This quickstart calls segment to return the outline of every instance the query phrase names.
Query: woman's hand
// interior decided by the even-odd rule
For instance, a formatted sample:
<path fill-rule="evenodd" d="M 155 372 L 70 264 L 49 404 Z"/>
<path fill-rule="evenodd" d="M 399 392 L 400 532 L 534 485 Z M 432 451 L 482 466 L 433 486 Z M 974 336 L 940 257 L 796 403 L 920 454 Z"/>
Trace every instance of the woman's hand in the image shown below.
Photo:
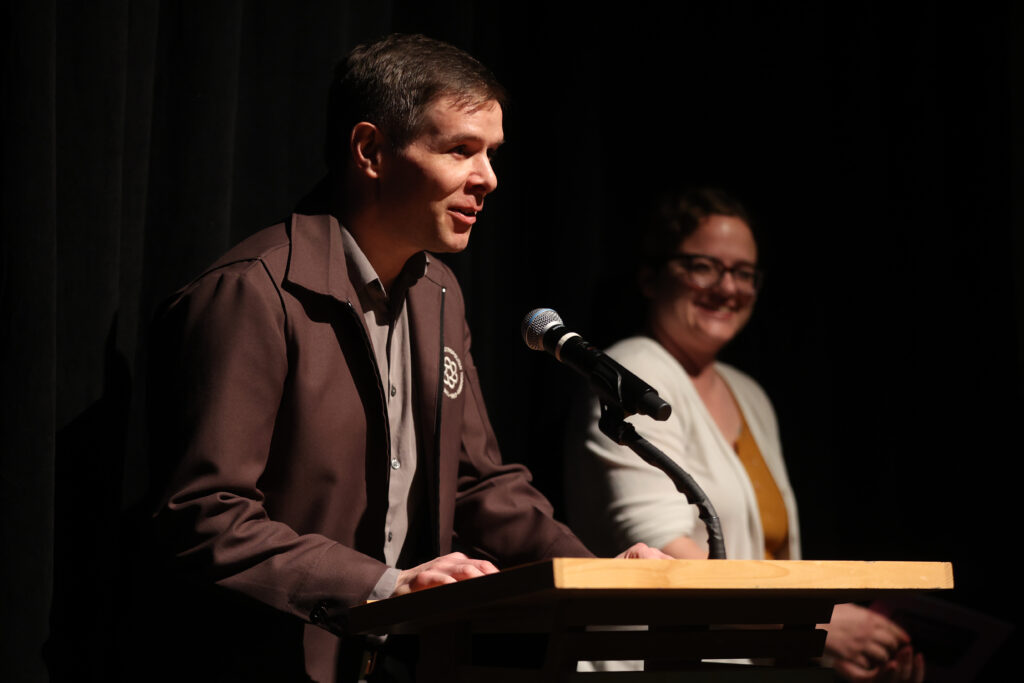
<path fill-rule="evenodd" d="M 672 540 L 662 547 L 663 551 L 674 558 L 685 559 L 708 559 L 708 551 L 706 547 L 702 547 L 690 538 L 686 536 L 681 536 Z"/>
<path fill-rule="evenodd" d="M 639 542 L 617 555 L 615 559 L 674 559 L 670 556 L 660 550 L 649 546 L 645 543 Z"/>
<path fill-rule="evenodd" d="M 924 662 L 921 653 L 915 654 L 910 646 L 910 637 L 902 628 L 881 614 L 853 604 L 840 604 L 835 607 L 830 623 L 826 627 L 828 633 L 825 645 L 825 652 L 835 659 L 833 666 L 840 675 L 851 681 L 922 681 L 924 677 Z"/>

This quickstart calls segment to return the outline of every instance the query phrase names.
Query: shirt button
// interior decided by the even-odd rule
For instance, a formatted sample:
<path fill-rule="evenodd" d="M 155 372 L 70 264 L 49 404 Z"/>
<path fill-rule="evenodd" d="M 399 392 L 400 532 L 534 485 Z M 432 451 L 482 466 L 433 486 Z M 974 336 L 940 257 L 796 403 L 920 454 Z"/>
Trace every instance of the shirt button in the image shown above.
<path fill-rule="evenodd" d="M 396 458 L 392 458 L 391 461 L 391 467 L 396 470 L 400 468 L 400 461 Z"/>
<path fill-rule="evenodd" d="M 390 389 L 390 393 L 391 397 L 395 397 L 397 392 L 396 386 L 392 385 L 391 385 Z"/>

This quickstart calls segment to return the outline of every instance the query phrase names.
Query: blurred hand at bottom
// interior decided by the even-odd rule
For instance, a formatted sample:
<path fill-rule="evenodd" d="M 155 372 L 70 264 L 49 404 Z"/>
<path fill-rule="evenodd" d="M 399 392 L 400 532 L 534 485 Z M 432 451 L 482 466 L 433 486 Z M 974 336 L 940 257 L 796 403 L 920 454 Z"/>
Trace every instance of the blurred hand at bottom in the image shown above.
<path fill-rule="evenodd" d="M 871 610 L 850 603 L 836 605 L 830 622 L 826 627 L 828 634 L 825 645 L 826 654 L 834 659 L 833 666 L 839 675 L 850 681 L 923 681 L 925 669 L 923 656 L 912 649 L 909 635 L 899 626 L 885 616 Z"/>

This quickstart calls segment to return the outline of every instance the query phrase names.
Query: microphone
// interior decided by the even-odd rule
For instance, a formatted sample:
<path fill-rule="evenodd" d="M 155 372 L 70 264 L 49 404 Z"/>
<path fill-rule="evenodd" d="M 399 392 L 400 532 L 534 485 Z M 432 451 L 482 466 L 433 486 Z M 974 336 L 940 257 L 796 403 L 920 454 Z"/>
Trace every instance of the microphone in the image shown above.
<path fill-rule="evenodd" d="M 627 415 L 636 414 L 646 415 L 660 421 L 666 420 L 671 414 L 671 406 L 658 396 L 657 391 L 598 349 L 588 343 L 577 333 L 567 329 L 557 312 L 549 308 L 538 308 L 529 312 L 522 321 L 521 332 L 526 345 L 532 349 L 547 352 L 588 379 L 591 387 L 603 402 L 620 407 Z"/>

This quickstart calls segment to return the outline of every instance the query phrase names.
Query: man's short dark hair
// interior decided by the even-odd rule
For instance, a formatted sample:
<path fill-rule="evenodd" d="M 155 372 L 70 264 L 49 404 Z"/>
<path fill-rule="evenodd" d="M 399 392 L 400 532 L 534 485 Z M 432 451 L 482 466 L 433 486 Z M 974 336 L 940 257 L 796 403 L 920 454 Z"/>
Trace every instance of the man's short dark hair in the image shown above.
<path fill-rule="evenodd" d="M 336 67 L 329 96 L 326 153 L 327 166 L 333 171 L 341 171 L 345 166 L 352 127 L 364 120 L 377 125 L 388 135 L 396 149 L 402 149 L 420 133 L 427 108 L 441 97 L 452 97 L 457 106 L 472 109 L 493 100 L 504 108 L 507 102 L 507 92 L 487 68 L 466 52 L 449 44 L 421 35 L 392 34 L 378 41 L 358 46 Z"/>

